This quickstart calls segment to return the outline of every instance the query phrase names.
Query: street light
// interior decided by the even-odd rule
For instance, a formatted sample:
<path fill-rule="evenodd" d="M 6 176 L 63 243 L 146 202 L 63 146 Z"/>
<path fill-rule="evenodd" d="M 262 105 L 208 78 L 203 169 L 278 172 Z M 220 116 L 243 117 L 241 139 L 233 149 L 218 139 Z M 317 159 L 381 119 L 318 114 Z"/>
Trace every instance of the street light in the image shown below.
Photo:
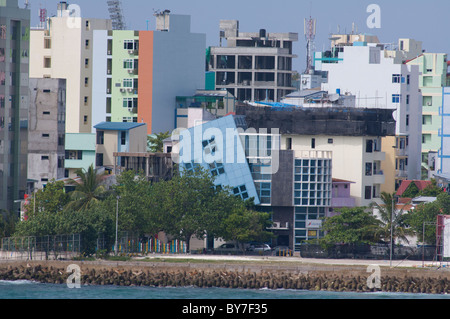
<path fill-rule="evenodd" d="M 115 254 L 117 257 L 118 249 L 118 218 L 119 202 L 120 196 L 117 196 L 116 199 L 117 199 L 116 204 L 116 226 L 115 243 Z"/>
<path fill-rule="evenodd" d="M 394 213 L 396 209 L 396 203 L 394 202 L 397 198 L 397 196 L 393 195 L 392 198 L 392 203 L 391 216 L 391 220 L 390 243 L 390 266 L 392 269 L 392 264 L 393 246 L 393 229 L 394 217 Z"/>

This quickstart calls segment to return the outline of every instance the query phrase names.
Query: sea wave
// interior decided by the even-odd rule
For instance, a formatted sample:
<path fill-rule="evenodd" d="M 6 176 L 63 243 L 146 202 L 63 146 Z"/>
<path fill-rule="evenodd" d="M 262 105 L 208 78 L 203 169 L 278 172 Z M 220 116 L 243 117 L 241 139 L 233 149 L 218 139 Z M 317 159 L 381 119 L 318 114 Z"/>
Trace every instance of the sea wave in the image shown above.
<path fill-rule="evenodd" d="M 7 280 L 0 280 L 0 285 L 18 285 L 33 284 L 37 284 L 37 283 L 32 281 L 26 280 L 9 281 Z"/>

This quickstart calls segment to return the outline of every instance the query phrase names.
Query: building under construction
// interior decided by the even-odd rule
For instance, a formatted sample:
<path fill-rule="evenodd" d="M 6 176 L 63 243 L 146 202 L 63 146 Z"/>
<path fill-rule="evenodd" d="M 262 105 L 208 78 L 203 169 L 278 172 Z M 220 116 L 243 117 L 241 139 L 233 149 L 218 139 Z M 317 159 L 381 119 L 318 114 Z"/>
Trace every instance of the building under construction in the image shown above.
<path fill-rule="evenodd" d="M 220 47 L 212 47 L 208 50 L 207 69 L 215 74 L 215 88 L 227 90 L 236 97 L 238 101 L 280 101 L 281 98 L 295 90 L 292 84 L 292 59 L 298 57 L 293 52 L 293 43 L 298 41 L 298 33 L 268 33 L 264 28 L 255 33 L 244 33 L 239 31 L 239 20 L 222 20 L 220 24 Z M 222 40 L 226 40 L 226 46 L 222 46 Z"/>
<path fill-rule="evenodd" d="M 393 110 L 385 109 L 340 108 L 319 108 L 281 107 L 267 107 L 251 106 L 240 102 L 236 107 L 236 111 L 238 115 L 245 115 L 248 126 L 259 130 L 263 128 L 270 129 L 275 128 L 279 129 L 280 134 L 299 135 L 326 135 L 349 136 L 376 136 L 380 137 L 395 136 L 395 131 L 396 123 L 392 115 Z"/>

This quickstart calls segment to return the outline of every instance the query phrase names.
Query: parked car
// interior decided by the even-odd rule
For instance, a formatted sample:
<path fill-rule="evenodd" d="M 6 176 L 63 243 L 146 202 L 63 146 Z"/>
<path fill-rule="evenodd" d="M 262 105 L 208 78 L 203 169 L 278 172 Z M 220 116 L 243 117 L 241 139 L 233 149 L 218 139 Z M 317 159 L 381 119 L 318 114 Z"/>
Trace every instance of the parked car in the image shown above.
<path fill-rule="evenodd" d="M 261 244 L 259 245 L 252 245 L 247 249 L 248 251 L 261 252 L 267 252 L 272 251 L 272 248 L 267 244 Z"/>
<path fill-rule="evenodd" d="M 216 247 L 215 252 L 222 253 L 231 252 L 235 252 L 239 250 L 239 248 L 233 243 L 226 243 L 224 244 L 223 244 L 217 248 Z"/>

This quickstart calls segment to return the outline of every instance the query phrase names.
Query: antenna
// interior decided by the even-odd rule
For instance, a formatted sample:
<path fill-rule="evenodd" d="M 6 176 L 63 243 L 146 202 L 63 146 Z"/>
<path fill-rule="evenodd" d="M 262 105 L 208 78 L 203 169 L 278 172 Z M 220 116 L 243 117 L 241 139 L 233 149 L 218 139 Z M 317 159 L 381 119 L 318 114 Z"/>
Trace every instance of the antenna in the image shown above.
<path fill-rule="evenodd" d="M 30 4 L 29 5 L 29 0 L 25 0 L 25 9 L 28 9 Z"/>
<path fill-rule="evenodd" d="M 110 14 L 110 17 L 112 21 L 113 30 L 124 30 L 126 29 L 126 25 L 124 19 L 122 7 L 122 4 L 120 0 L 109 0 L 111 1 L 107 1 L 108 6 L 108 10 Z"/>
<path fill-rule="evenodd" d="M 309 19 L 305 19 L 304 22 L 304 32 L 307 44 L 307 67 L 305 73 L 311 73 L 313 70 L 313 52 L 315 48 L 314 42 L 316 34 L 316 20 L 310 17 Z"/>

